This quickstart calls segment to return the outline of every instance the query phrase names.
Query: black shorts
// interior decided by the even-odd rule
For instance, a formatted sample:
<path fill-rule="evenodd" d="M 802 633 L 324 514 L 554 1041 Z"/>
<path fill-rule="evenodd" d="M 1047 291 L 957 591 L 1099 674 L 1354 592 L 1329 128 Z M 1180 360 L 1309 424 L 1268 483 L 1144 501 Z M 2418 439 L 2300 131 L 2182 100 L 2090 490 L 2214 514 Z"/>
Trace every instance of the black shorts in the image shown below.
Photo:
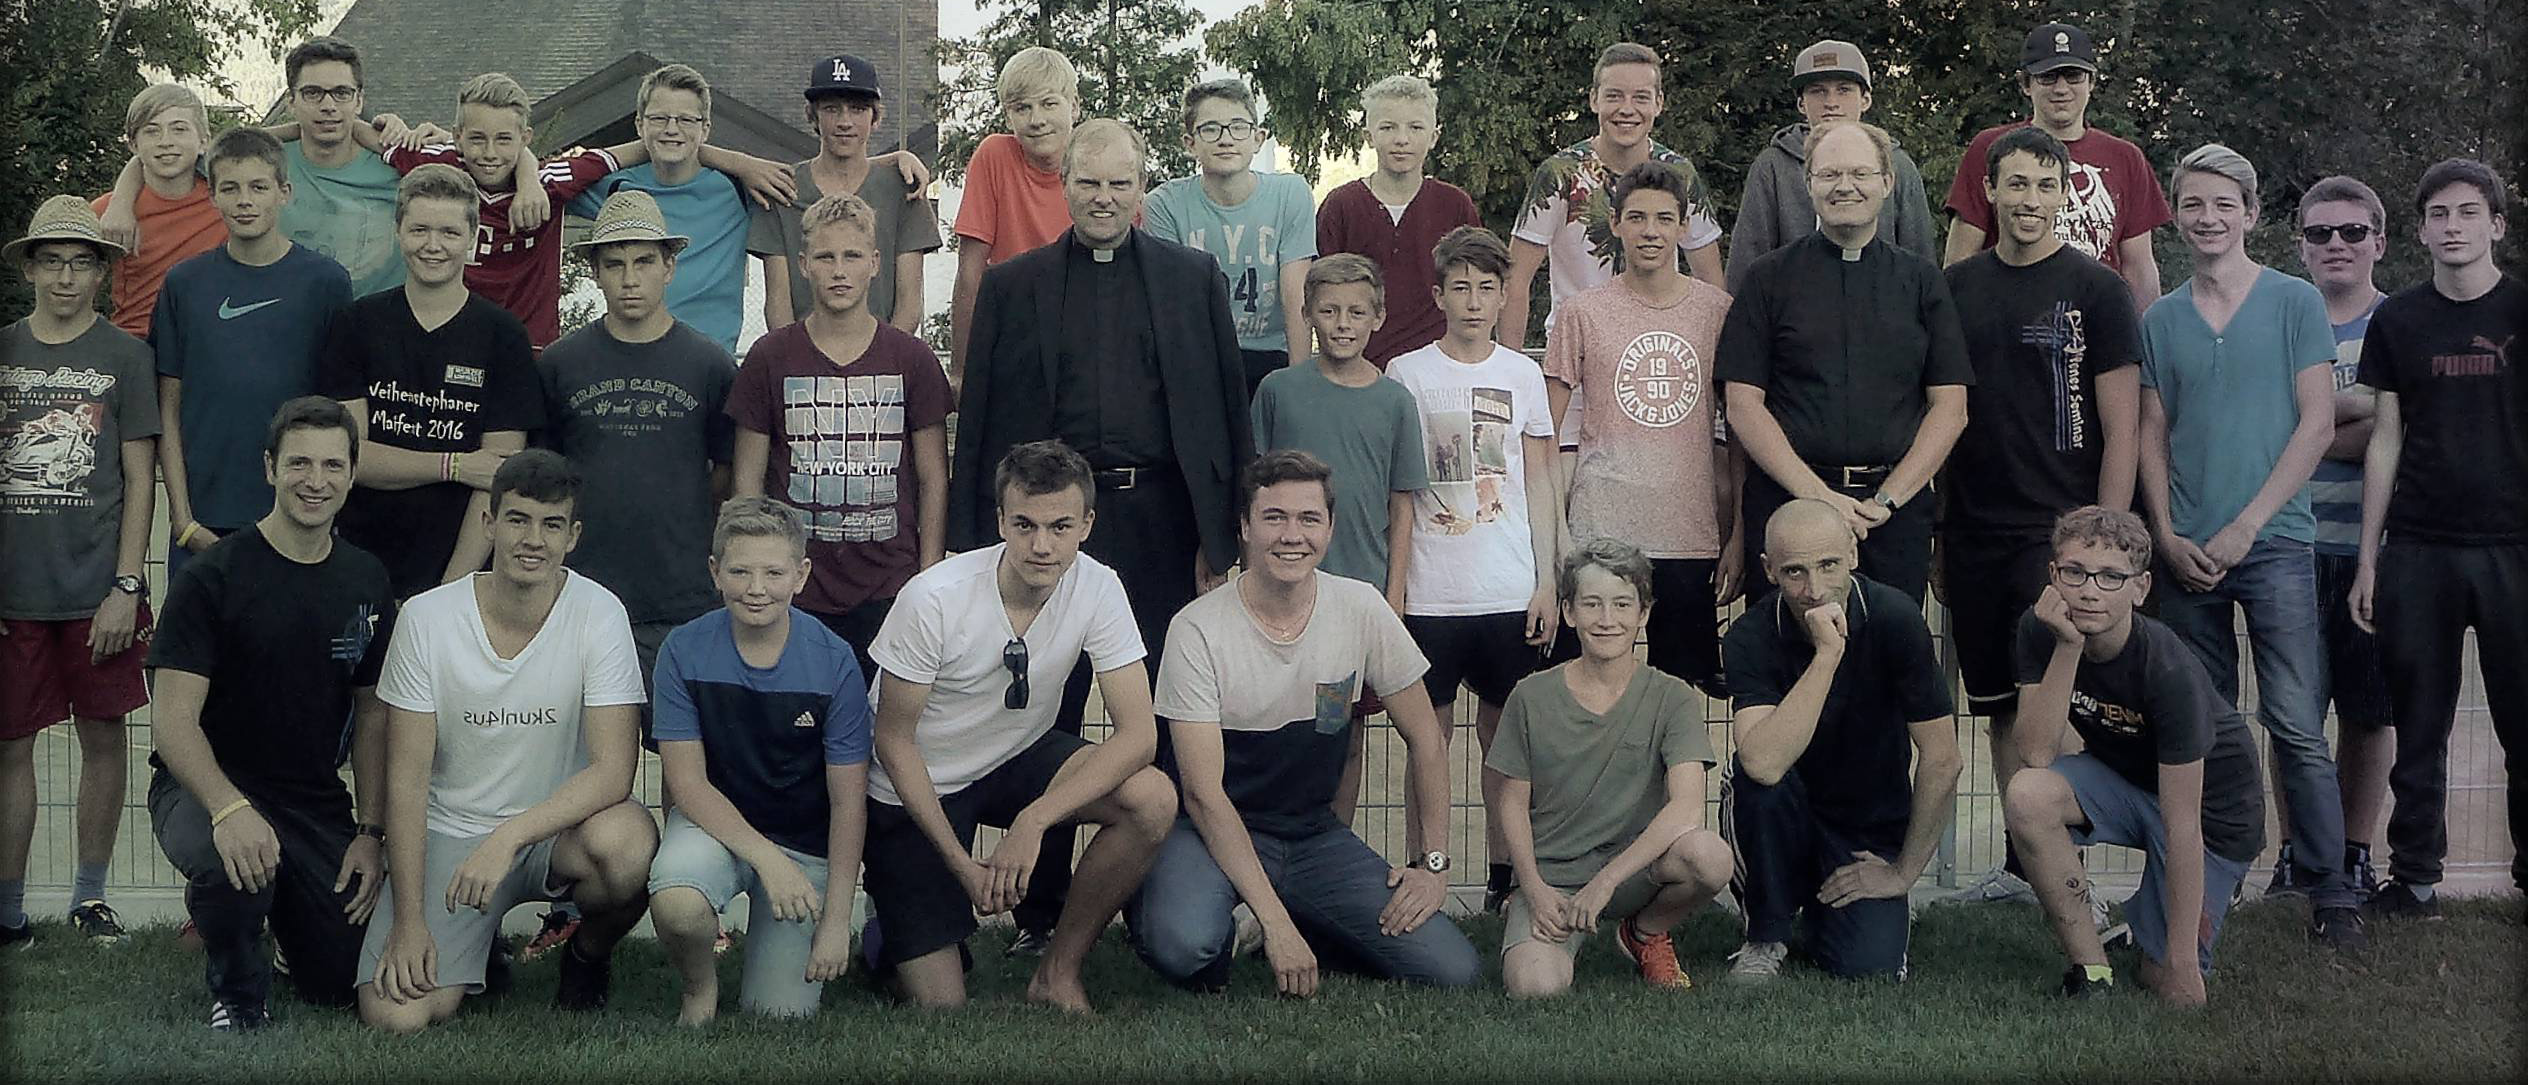
<path fill-rule="evenodd" d="M 962 942 L 977 929 L 976 917 L 963 885 L 905 809 L 873 798 L 868 800 L 869 815 L 864 853 L 864 884 L 884 935 L 877 964 L 883 970 Z M 1093 744 L 1076 735 L 1056 730 L 1047 734 L 981 778 L 939 801 L 960 844 L 971 849 L 978 824 L 1004 828 L 1028 805 L 1043 795 L 1064 763 Z"/>
<path fill-rule="evenodd" d="M 2051 531 L 1946 532 L 1940 539 L 1940 557 L 1948 620 L 1948 634 L 1959 665 L 1970 714 L 1984 716 L 2016 712 L 2018 695 L 2013 656 L 2017 625 L 2039 597 L 2047 581 L 2052 555 Z"/>
<path fill-rule="evenodd" d="M 2340 727 L 2371 731 L 2391 723 L 2392 709 L 2377 636 L 2362 629 L 2352 619 L 2348 595 L 2359 564 L 2354 556 L 2317 553 L 2315 563 L 2321 633 L 2325 648 L 2327 686 Z"/>
<path fill-rule="evenodd" d="M 1422 683 L 1434 707 L 1443 709 L 1454 704 L 1461 683 L 1471 688 L 1478 700 L 1490 705 L 1503 705 L 1515 684 L 1544 664 L 1543 652 L 1526 642 L 1526 611 L 1456 616 L 1405 616 L 1402 622 L 1430 664 Z"/>
<path fill-rule="evenodd" d="M 1647 647 L 1646 661 L 1656 669 L 1689 682 L 1711 697 L 1727 697 L 1726 684 L 1721 670 L 1720 637 L 1712 580 L 1717 561 L 1711 558 L 1653 558 L 1652 563 L 1653 604 L 1644 634 Z M 1578 658 L 1580 651 L 1576 632 L 1565 625 L 1560 631 L 1548 660 L 1557 662 Z"/>

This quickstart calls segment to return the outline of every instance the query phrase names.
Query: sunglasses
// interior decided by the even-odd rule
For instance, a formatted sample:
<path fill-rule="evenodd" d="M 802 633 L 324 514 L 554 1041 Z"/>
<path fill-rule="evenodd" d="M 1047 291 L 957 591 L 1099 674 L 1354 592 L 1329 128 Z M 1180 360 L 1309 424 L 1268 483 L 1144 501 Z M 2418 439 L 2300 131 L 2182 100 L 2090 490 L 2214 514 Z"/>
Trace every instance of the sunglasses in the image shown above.
<path fill-rule="evenodd" d="M 2353 223 L 2338 225 L 2310 225 L 2302 228 L 2301 235 L 2304 241 L 2312 245 L 2323 245 L 2329 243 L 2339 232 L 2344 241 L 2350 244 L 2359 244 L 2367 240 L 2373 231 L 2368 224 Z"/>
<path fill-rule="evenodd" d="M 1015 710 L 1027 708 L 1030 698 L 1028 675 L 1029 656 L 1026 642 L 1021 638 L 1013 638 L 1005 646 L 1002 653 L 1002 664 L 1011 674 L 1012 682 L 1005 692 L 1004 709 Z"/>

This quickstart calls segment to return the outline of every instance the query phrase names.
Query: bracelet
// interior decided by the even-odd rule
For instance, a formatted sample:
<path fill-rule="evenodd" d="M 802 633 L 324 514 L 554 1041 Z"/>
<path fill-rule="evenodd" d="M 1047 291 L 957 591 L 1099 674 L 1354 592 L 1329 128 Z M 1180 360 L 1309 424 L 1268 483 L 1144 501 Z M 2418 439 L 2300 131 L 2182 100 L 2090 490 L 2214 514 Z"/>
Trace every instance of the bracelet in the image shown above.
<path fill-rule="evenodd" d="M 214 828 L 218 827 L 222 822 L 240 810 L 250 807 L 250 801 L 241 796 L 211 815 L 209 824 Z"/>
<path fill-rule="evenodd" d="M 185 527 L 175 538 L 175 544 L 179 547 L 188 547 L 193 537 L 200 527 L 199 521 L 188 521 Z"/>
<path fill-rule="evenodd" d="M 454 453 L 441 453 L 441 482 L 452 481 L 456 478 L 456 458 Z"/>

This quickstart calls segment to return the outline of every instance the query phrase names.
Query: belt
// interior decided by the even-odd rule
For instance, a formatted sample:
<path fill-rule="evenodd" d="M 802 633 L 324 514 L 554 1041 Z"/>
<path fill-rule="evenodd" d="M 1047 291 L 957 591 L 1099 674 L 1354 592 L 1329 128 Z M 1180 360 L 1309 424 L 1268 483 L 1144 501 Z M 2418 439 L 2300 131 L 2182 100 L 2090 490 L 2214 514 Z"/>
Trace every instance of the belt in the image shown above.
<path fill-rule="evenodd" d="M 1847 490 L 1853 490 L 1878 487 L 1892 472 L 1894 465 L 1838 466 L 1808 464 L 1811 470 L 1831 486 Z"/>
<path fill-rule="evenodd" d="M 1092 474 L 1094 485 L 1100 490 L 1126 491 L 1135 489 L 1146 482 L 1156 482 L 1165 469 L 1154 467 L 1137 467 L 1126 467 L 1093 469 Z"/>

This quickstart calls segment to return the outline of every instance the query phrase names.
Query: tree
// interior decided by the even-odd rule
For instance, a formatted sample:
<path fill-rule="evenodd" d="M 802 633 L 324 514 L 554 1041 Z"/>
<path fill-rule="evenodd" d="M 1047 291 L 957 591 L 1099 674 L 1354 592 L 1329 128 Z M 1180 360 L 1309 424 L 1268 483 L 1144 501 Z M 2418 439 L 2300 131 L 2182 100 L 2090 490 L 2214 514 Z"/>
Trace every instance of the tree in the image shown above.
<path fill-rule="evenodd" d="M 1198 15 L 1181 0 L 978 0 L 982 6 L 1001 9 L 978 38 L 964 41 L 941 40 L 936 59 L 955 74 L 941 82 L 935 107 L 941 124 L 940 174 L 958 180 L 983 137 L 1003 129 L 995 88 L 999 68 L 1020 49 L 1041 45 L 1062 52 L 1079 69 L 1082 118 L 1107 117 L 1124 121 L 1149 140 L 1149 165 L 1155 177 L 1172 177 L 1191 172 L 1191 158 L 1178 140 L 1181 95 L 1201 70 L 1196 50 L 1179 44 L 1199 23 Z"/>
<path fill-rule="evenodd" d="M 315 23 L 317 0 L 159 0 L 145 5 L 124 0 L 22 0 L 0 11 L 0 138 L 22 150 L 0 161 L 0 227 L 17 236 L 42 200 L 64 192 L 94 195 L 108 190 L 128 156 L 123 139 L 124 112 L 131 97 L 148 84 L 143 70 L 222 93 L 233 88 L 217 73 L 221 63 L 242 49 L 261 46 L 275 55 Z M 10 314 L 24 312 L 32 296 L 14 268 L 7 269 L 0 304 Z"/>

